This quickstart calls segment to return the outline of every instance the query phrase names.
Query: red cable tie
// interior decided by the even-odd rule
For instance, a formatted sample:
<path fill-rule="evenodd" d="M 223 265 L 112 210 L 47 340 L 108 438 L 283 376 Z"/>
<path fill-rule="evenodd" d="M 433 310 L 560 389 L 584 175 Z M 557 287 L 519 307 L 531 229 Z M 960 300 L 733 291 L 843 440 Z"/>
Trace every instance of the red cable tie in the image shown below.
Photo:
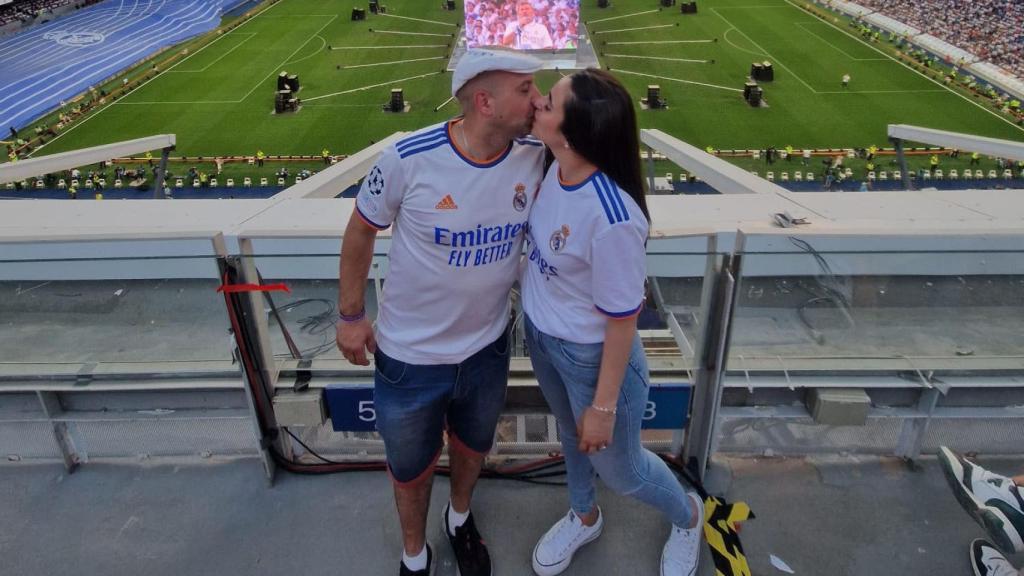
<path fill-rule="evenodd" d="M 278 283 L 276 284 L 259 285 L 257 284 L 224 284 L 218 287 L 216 291 L 220 293 L 260 292 L 281 292 L 292 293 L 285 283 Z"/>

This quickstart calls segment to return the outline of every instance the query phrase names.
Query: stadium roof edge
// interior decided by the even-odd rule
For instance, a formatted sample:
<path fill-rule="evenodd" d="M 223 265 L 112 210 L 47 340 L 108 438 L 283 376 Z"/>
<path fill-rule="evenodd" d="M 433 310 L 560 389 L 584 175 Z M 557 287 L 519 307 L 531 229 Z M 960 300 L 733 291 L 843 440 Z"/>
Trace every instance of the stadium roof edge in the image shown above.
<path fill-rule="evenodd" d="M 775 194 L 786 193 L 785 189 L 754 175 L 749 172 L 681 140 L 656 129 L 641 129 L 640 134 L 643 143 L 663 154 L 670 160 L 687 170 L 723 194 Z"/>
<path fill-rule="evenodd" d="M 980 153 L 995 157 L 1020 161 L 1024 160 L 1024 142 L 1018 142 L 933 129 L 901 124 L 889 124 L 887 132 L 890 139 L 898 139 L 954 149 Z"/>
<path fill-rule="evenodd" d="M 50 155 L 0 164 L 0 184 L 24 180 L 28 178 L 83 166 L 143 152 L 168 148 L 173 148 L 176 144 L 176 136 L 172 134 L 162 134 Z"/>

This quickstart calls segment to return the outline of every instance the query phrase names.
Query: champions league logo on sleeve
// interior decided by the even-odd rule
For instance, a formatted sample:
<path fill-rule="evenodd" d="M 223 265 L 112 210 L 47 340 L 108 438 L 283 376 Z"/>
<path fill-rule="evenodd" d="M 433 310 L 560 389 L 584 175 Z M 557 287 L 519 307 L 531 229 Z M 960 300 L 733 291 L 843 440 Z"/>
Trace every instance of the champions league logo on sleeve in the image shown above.
<path fill-rule="evenodd" d="M 384 188 L 384 178 L 381 169 L 375 165 L 369 174 L 366 179 L 367 189 L 370 194 L 374 196 L 379 196 L 382 192 Z"/>
<path fill-rule="evenodd" d="M 46 33 L 43 39 L 52 40 L 61 45 L 73 47 L 84 47 L 102 43 L 105 39 L 105 35 L 98 32 L 68 31 L 60 30 Z"/>

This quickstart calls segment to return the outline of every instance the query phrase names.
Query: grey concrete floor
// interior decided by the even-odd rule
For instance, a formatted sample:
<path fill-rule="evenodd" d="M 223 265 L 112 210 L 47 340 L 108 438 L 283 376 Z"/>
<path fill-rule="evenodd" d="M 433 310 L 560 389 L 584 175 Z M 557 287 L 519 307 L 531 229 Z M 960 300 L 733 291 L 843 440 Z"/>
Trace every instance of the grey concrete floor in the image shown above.
<path fill-rule="evenodd" d="M 323 476 L 299 476 L 282 473 L 269 488 L 255 459 L 220 462 L 141 464 L 90 463 L 69 476 L 52 464 L 6 464 L 0 467 L 0 575 L 76 575 L 144 574 L 148 576 L 218 574 L 389 575 L 397 573 L 400 538 L 387 476 L 376 472 Z M 808 458 L 718 458 L 712 483 L 725 489 L 728 499 L 746 501 L 758 517 L 744 524 L 741 536 L 754 575 L 783 574 L 769 563 L 773 553 L 800 575 L 969 575 L 968 543 L 984 534 L 953 499 L 934 459 L 925 459 L 917 470 L 890 458 L 836 456 Z M 567 509 L 564 488 L 485 479 L 478 488 L 473 511 L 490 547 L 497 576 L 530 575 L 530 552 L 536 540 Z M 669 526 L 655 512 L 627 498 L 601 491 L 600 499 L 607 520 L 604 535 L 579 553 L 566 575 L 657 575 L 659 553 Z M 439 576 L 456 573 L 440 527 L 440 513 L 446 498 L 447 480 L 436 480 L 428 535 L 440 555 Z M 1022 460 L 982 459 L 981 464 L 1009 474 L 1024 468 Z"/>

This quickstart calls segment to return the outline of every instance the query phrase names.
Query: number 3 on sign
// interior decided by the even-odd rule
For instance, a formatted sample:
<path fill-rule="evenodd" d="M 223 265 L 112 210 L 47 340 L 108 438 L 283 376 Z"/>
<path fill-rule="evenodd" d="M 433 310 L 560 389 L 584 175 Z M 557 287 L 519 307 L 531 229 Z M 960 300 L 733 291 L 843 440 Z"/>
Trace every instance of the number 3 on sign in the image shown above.
<path fill-rule="evenodd" d="M 358 418 L 364 422 L 374 422 L 376 419 L 376 414 L 374 404 L 372 400 L 366 400 L 358 402 Z"/>

